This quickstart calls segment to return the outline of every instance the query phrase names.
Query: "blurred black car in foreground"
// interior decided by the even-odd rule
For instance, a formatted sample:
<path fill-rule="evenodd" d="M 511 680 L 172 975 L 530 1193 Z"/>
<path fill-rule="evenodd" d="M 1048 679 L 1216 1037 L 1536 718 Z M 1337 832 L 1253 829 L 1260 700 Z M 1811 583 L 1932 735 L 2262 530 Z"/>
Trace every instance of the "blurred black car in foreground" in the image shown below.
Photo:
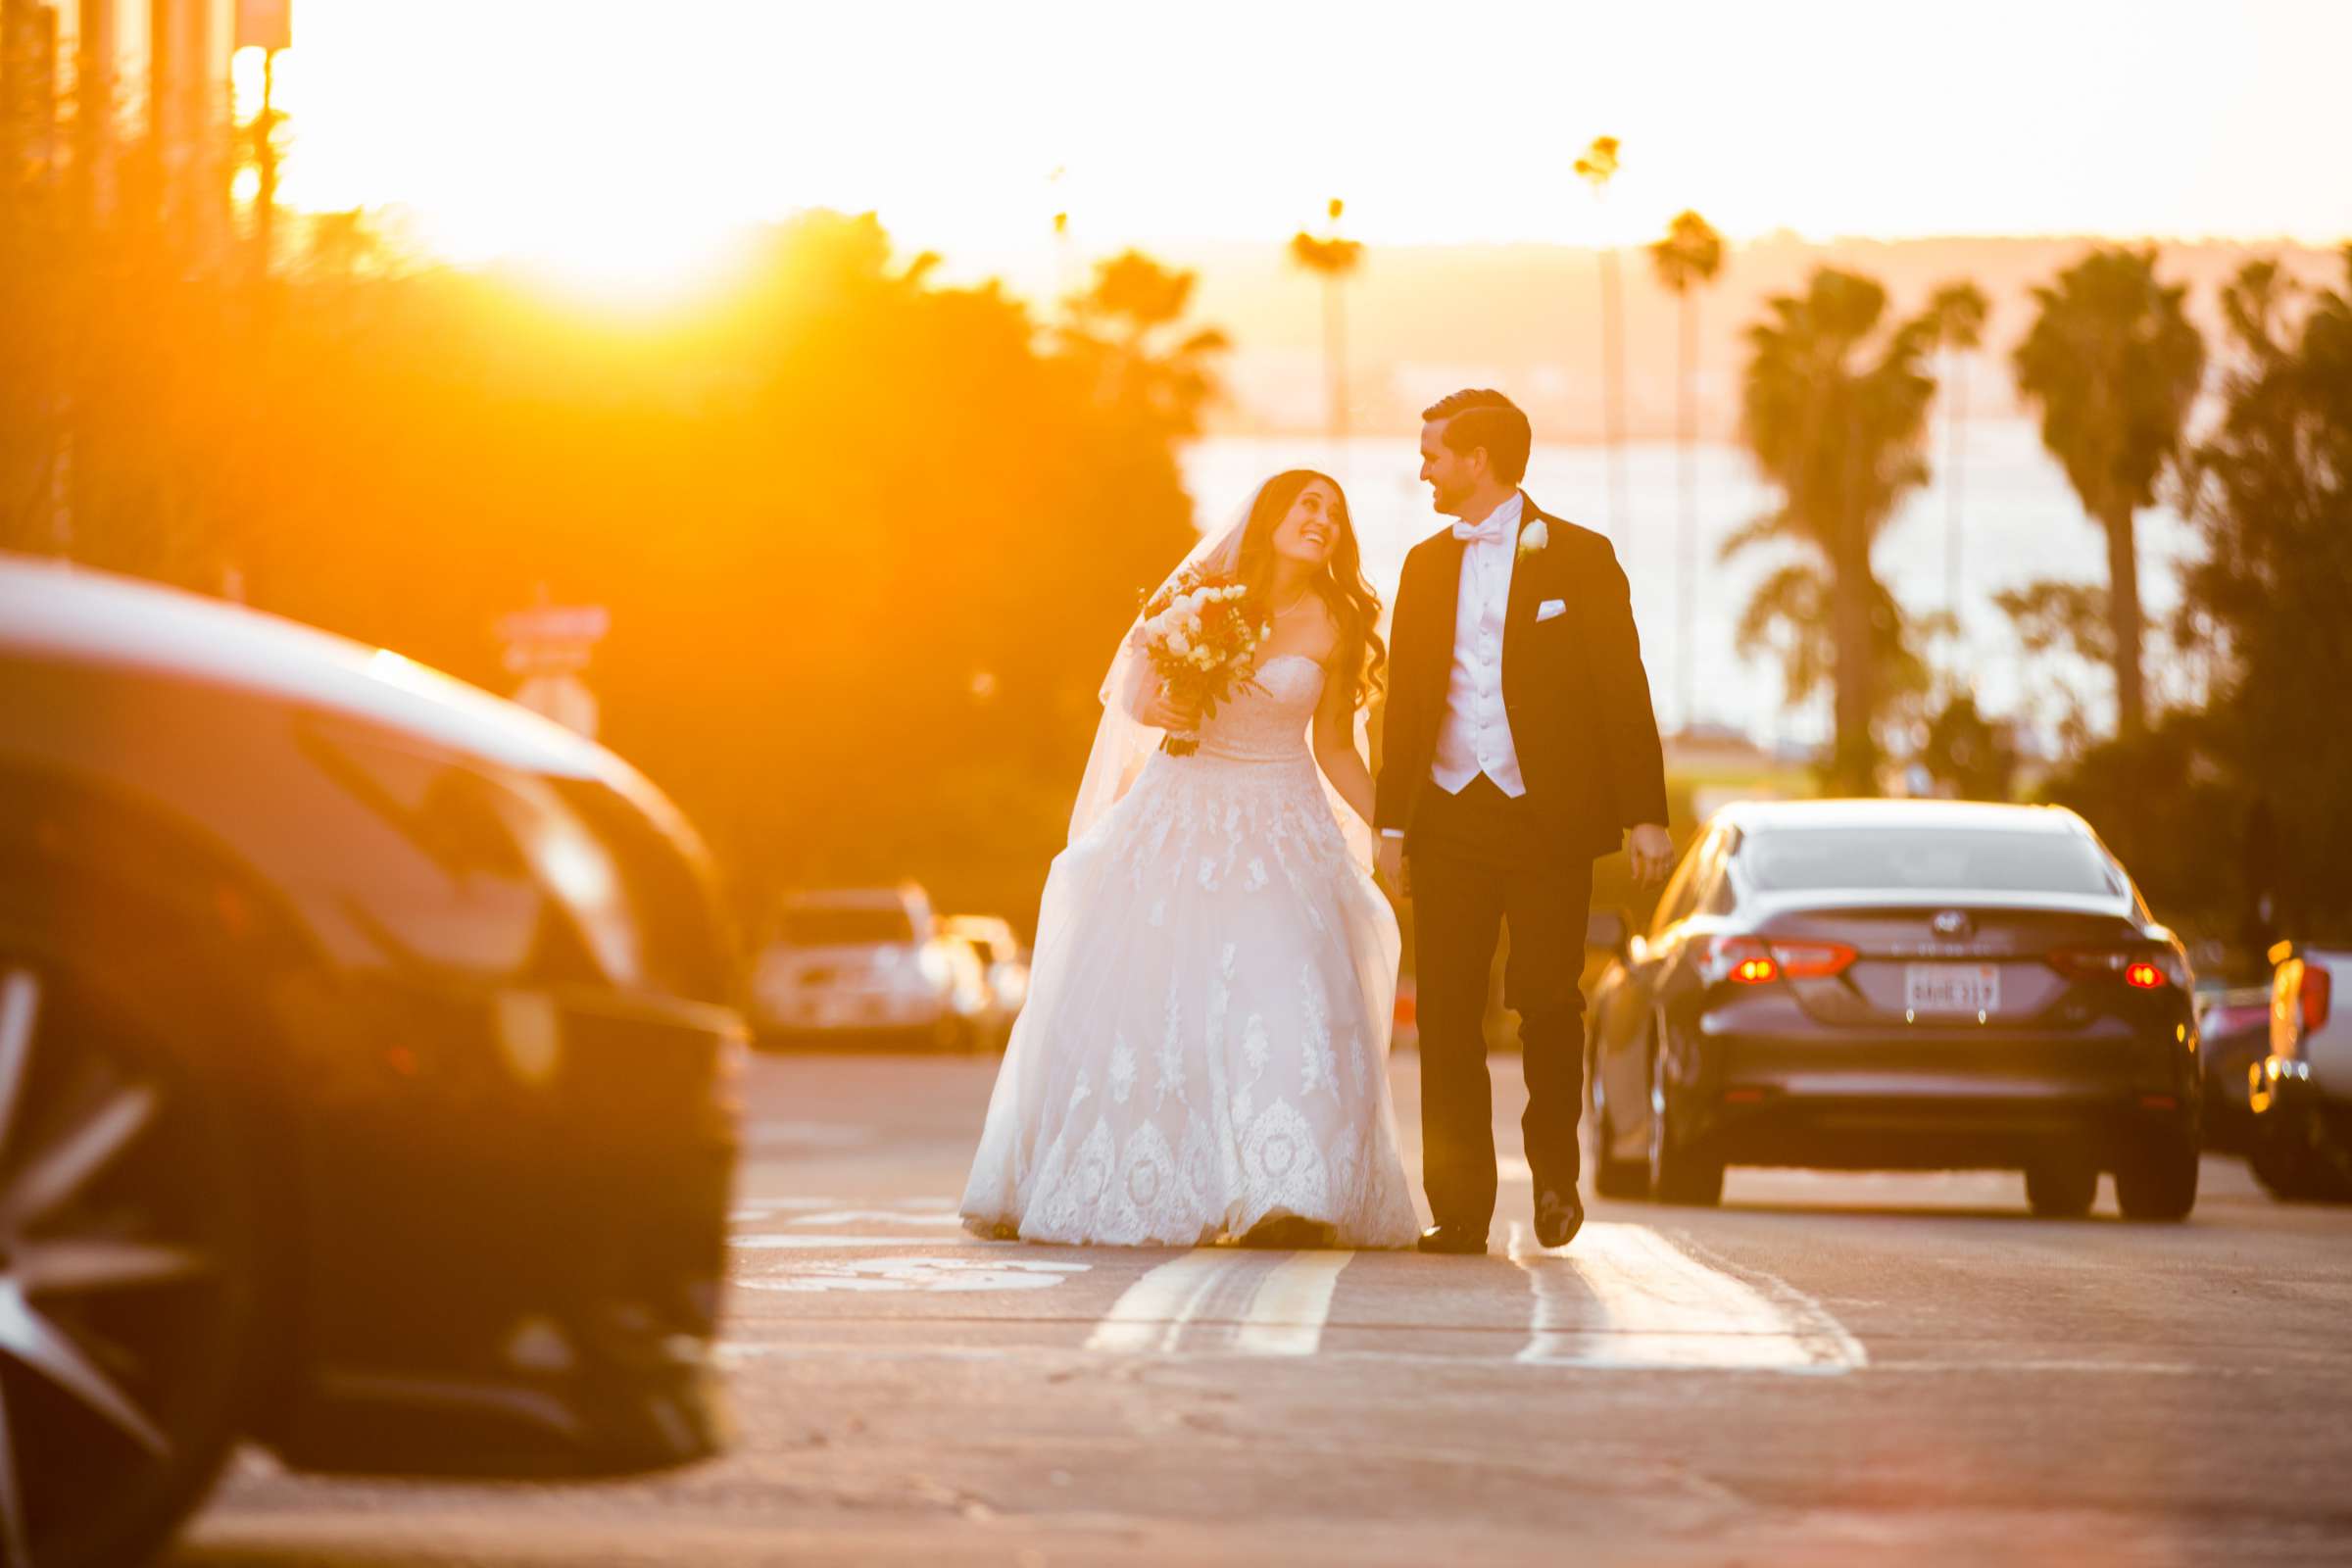
<path fill-rule="evenodd" d="M 735 1144 L 734 1077 L 743 1048 L 735 962 L 698 840 L 659 791 L 610 754 L 517 708 L 400 659 L 275 618 L 117 578 L 0 556 L 0 1560 L 56 1565 L 135 1560 L 200 1500 L 232 1441 L 251 1438 L 300 1469 L 492 1476 L 611 1474 L 674 1464 L 712 1452 L 724 1422 L 711 1365 Z"/>
<path fill-rule="evenodd" d="M 2100 1172 L 2111 1171 L 2127 1217 L 2179 1220 L 2196 1200 L 2200 1083 L 2188 966 L 2180 941 L 2154 921 L 2126 874 L 2080 817 L 2060 809 L 1937 803 L 1836 801 L 1740 805 L 1718 812 L 1681 859 L 1646 934 L 1630 937 L 1595 990 L 1588 1078 L 1598 1150 L 1594 1184 L 1603 1195 L 1712 1204 L 1729 1164 L 1924 1169 L 2022 1168 L 2035 1213 L 2079 1216 L 2094 1203 Z"/>

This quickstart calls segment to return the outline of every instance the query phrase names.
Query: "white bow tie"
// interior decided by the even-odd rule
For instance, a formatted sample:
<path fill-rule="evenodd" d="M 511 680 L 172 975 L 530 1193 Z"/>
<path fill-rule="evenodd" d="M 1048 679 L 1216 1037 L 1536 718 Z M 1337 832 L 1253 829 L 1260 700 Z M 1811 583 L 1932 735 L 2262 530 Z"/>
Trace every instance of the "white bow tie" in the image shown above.
<path fill-rule="evenodd" d="M 1451 529 L 1454 538 L 1471 544 L 1499 542 L 1506 537 L 1506 524 L 1500 514 L 1492 514 L 1476 526 L 1456 520 Z"/>

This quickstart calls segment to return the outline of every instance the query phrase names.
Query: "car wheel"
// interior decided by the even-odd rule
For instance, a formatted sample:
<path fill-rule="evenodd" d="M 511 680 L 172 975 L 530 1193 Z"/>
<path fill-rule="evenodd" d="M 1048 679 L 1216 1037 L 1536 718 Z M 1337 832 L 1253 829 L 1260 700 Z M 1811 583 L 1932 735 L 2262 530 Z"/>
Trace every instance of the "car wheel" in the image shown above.
<path fill-rule="evenodd" d="M 2305 1105 L 2273 1103 L 2253 1119 L 2248 1148 L 2248 1164 L 2261 1185 L 2277 1200 L 2287 1201 L 2341 1200 L 2352 1194 L 2331 1168 L 2324 1126 Z"/>
<path fill-rule="evenodd" d="M 1621 1159 L 1613 1153 L 1618 1138 L 1611 1121 L 1605 1090 L 1599 1077 L 1596 1063 L 1588 1081 L 1594 1109 L 1595 1143 L 1593 1161 L 1593 1185 L 1596 1196 L 1618 1200 L 1642 1200 L 1649 1197 L 1649 1174 L 1646 1159 Z"/>
<path fill-rule="evenodd" d="M 2175 1222 L 2185 1219 L 2195 1206 L 2200 1166 L 2199 1152 L 2193 1136 L 2178 1136 L 2153 1141 L 2130 1152 L 2119 1164 L 2114 1174 L 2118 1205 L 2126 1220 Z"/>
<path fill-rule="evenodd" d="M 2308 1153 L 2284 1110 L 2273 1110 L 2255 1118 L 2248 1152 L 2248 1163 L 2257 1180 L 2276 1200 L 2291 1201 L 2313 1197 L 2312 1168 Z"/>
<path fill-rule="evenodd" d="M 1709 1207 L 1720 1202 L 1724 1174 L 1723 1162 L 1703 1156 L 1679 1137 L 1672 1114 L 1666 1080 L 1666 1056 L 1662 1048 L 1652 1050 L 1651 1058 L 1647 1183 L 1649 1195 L 1661 1202 Z"/>
<path fill-rule="evenodd" d="M 263 1344 L 264 1211 L 244 1134 L 226 1098 L 185 1050 L 186 1037 L 220 1012 L 188 1009 L 193 998 L 168 995 L 170 959 L 155 947 L 110 943 L 118 961 L 68 947 L 0 908 L 0 1561 L 54 1567 L 147 1560 L 208 1492 L 243 1424 Z"/>
<path fill-rule="evenodd" d="M 2099 1169 L 2088 1161 L 2073 1156 L 2050 1156 L 2026 1167 L 2025 1178 L 2029 1205 L 2034 1215 L 2044 1218 L 2080 1218 L 2089 1213 L 2097 1198 Z"/>

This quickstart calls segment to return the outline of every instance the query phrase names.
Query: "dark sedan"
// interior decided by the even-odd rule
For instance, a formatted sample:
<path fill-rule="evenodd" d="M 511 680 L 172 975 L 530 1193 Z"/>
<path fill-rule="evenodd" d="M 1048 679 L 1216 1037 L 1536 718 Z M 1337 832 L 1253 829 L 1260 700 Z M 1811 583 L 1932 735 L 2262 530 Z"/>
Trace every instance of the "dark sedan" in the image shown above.
<path fill-rule="evenodd" d="M 1926 802 L 1825 802 L 1743 804 L 1717 813 L 1680 860 L 1646 932 L 1630 937 L 1595 991 L 1588 1062 L 1601 1195 L 1715 1203 L 1727 1164 L 1865 1169 L 2022 1168 L 2035 1214 L 2082 1215 L 2093 1205 L 2101 1171 L 2112 1172 L 2126 1217 L 2178 1221 L 2196 1198 L 2200 1082 L 2190 975 L 2181 943 L 2154 921 L 2127 874 L 2082 819 L 2062 809 Z"/>
<path fill-rule="evenodd" d="M 735 958 L 699 841 L 663 796 L 612 755 L 524 710 L 392 655 L 216 602 L 90 572 L 0 557 L 0 1561 L 60 1565 L 138 1560 L 200 1499 L 232 1442 L 251 1438 L 301 1469 L 485 1476 L 616 1474 L 710 1454 L 725 1423 L 711 1363 L 736 1139 L 733 1086 L 744 1047 Z"/>

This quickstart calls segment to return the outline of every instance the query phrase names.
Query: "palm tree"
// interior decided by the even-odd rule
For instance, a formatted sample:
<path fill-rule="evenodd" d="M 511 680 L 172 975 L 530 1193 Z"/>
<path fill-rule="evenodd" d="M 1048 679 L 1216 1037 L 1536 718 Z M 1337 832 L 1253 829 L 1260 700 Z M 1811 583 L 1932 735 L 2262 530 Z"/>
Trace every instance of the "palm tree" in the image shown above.
<path fill-rule="evenodd" d="M 1218 392 L 1214 361 L 1231 347 L 1226 334 L 1213 327 L 1188 329 L 1184 319 L 1191 308 L 1197 273 L 1164 266 L 1141 251 L 1132 249 L 1096 264 L 1093 287 L 1064 301 L 1068 319 L 1059 331 L 1063 347 L 1079 364 L 1090 366 L 1098 395 L 1177 439 L 1196 435 L 1201 410 Z"/>
<path fill-rule="evenodd" d="M 1783 570 L 1758 594 L 1788 608 L 1749 613 L 1828 625 L 1829 673 L 1834 682 L 1836 740 L 1830 769 L 1832 784 L 1844 792 L 1871 793 L 1878 756 L 1872 726 L 1885 700 L 1900 683 L 1888 651 L 1902 647 L 1900 610 L 1872 571 L 1871 544 L 1902 496 L 1925 482 L 1924 430 L 1936 383 L 1925 368 L 1936 338 L 1934 318 L 1927 315 L 1881 333 L 1887 295 L 1875 279 L 1822 267 L 1801 295 L 1777 295 L 1767 302 L 1772 317 L 1747 330 L 1752 352 L 1742 389 L 1742 434 L 1764 473 L 1782 492 L 1782 506 L 1726 541 L 1725 556 L 1766 540 L 1793 541 L 1812 559 L 1792 568 L 1817 579 L 1809 589 Z"/>
<path fill-rule="evenodd" d="M 1609 474 L 1611 535 L 1623 543 L 1629 510 L 1626 498 L 1620 442 L 1623 396 L 1622 314 L 1621 287 L 1616 250 L 1604 233 L 1598 252 L 1601 296 L 1604 394 L 1604 439 Z M 1574 165 L 1574 172 L 1592 187 L 1596 203 L 1605 204 L 1607 188 L 1620 168 L 1620 141 L 1612 136 L 1597 136 Z"/>
<path fill-rule="evenodd" d="M 1348 391 L 1345 354 L 1344 280 L 1360 269 L 1364 257 L 1362 244 L 1340 236 L 1337 228 L 1345 209 L 1343 200 L 1334 197 L 1328 204 L 1329 231 L 1321 239 L 1303 230 L 1294 236 L 1290 245 L 1292 260 L 1323 281 L 1325 349 L 1329 403 L 1328 421 L 1335 452 L 1343 451 L 1348 433 Z"/>
<path fill-rule="evenodd" d="M 1944 456 L 1947 494 L 1946 612 L 1958 626 L 1961 572 L 1963 462 L 1962 447 L 1966 390 L 1966 354 L 1981 346 L 1989 305 L 1984 295 L 1973 282 L 1961 281 L 1944 284 L 1932 295 L 1929 310 L 1936 322 L 1937 348 L 1944 352 L 1948 389 L 1944 401 Z"/>
<path fill-rule="evenodd" d="M 1697 516 L 1691 450 L 1695 421 L 1694 395 L 1698 289 L 1711 282 L 1722 270 L 1724 251 L 1721 235 L 1696 212 L 1686 210 L 1672 220 L 1667 234 L 1648 248 L 1658 281 L 1681 301 L 1677 422 L 1680 509 L 1677 563 L 1678 615 L 1677 640 L 1678 712 L 1681 725 L 1692 723 L 1694 699 L 1693 639 Z"/>
<path fill-rule="evenodd" d="M 2136 577 L 2135 513 L 2154 502 L 2158 478 L 2180 457 L 2184 420 L 2203 377 L 2204 340 L 2182 311 L 2183 286 L 2165 287 L 2155 277 L 2156 250 L 2099 249 L 2034 292 L 2040 314 L 2013 357 L 2020 392 L 2040 407 L 2042 444 L 2062 465 L 2088 516 L 2104 530 L 2107 539 L 2119 730 L 2129 737 L 2145 728 L 2145 704 L 2141 661 L 2143 621 Z"/>

